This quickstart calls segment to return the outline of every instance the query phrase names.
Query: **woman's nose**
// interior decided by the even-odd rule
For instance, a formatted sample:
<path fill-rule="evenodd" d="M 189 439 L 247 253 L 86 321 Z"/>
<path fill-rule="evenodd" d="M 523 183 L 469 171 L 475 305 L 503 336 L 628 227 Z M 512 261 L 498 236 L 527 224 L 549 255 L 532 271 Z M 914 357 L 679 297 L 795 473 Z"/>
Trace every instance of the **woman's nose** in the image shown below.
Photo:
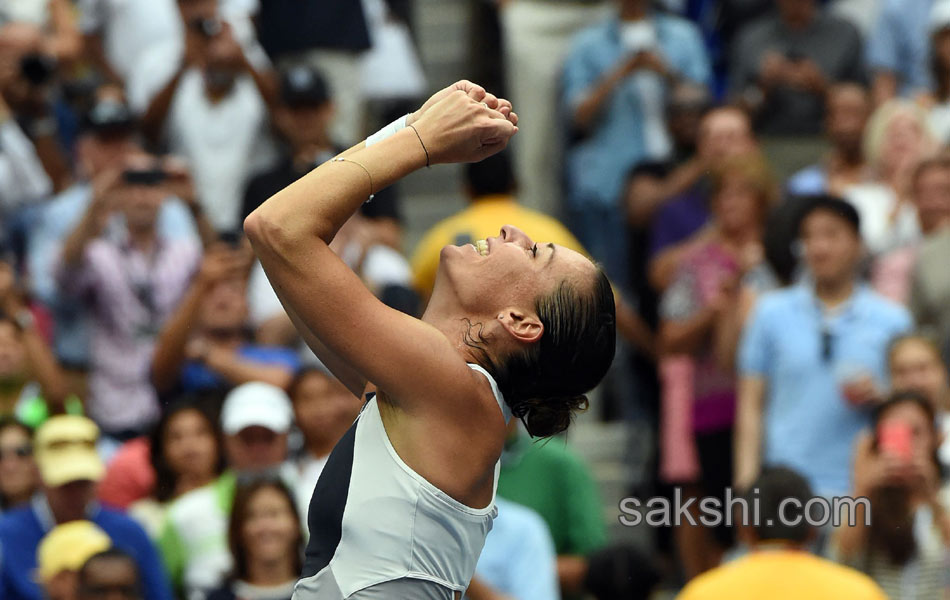
<path fill-rule="evenodd" d="M 506 242 L 521 242 L 531 244 L 533 243 L 526 233 L 512 225 L 505 225 L 501 228 L 500 233 L 501 239 Z"/>

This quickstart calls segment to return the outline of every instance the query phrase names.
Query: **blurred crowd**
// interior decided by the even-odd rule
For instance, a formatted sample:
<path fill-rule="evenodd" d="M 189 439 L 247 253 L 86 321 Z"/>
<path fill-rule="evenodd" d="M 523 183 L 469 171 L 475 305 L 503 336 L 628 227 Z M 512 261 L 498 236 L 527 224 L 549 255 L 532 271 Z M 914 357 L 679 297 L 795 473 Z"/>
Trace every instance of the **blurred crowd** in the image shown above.
<path fill-rule="evenodd" d="M 621 421 L 633 434 L 627 453 L 631 496 L 698 498 L 760 491 L 765 513 L 774 514 L 782 497 L 870 497 L 875 518 L 866 527 L 680 526 L 656 528 L 648 549 L 608 536 L 618 498 L 602 498 L 592 470 L 564 438 L 537 444 L 513 421 L 502 459 L 498 515 L 466 597 L 472 600 L 647 597 L 658 584 L 695 599 L 781 597 L 767 586 L 794 578 L 801 598 L 939 598 L 950 592 L 950 382 L 950 0 L 458 0 L 471 34 L 465 76 L 512 100 L 521 120 L 511 149 L 461 170 L 466 209 L 440 222 L 406 222 L 404 207 L 417 200 L 398 185 L 379 192 L 341 230 L 331 247 L 385 304 L 412 315 L 423 314 L 444 245 L 474 243 L 513 223 L 533 238 L 585 252 L 604 266 L 616 290 L 621 348 L 595 405 L 597 419 Z M 243 237 L 242 220 L 268 197 L 424 100 L 430 89 L 420 58 L 421 14 L 436 3 L 406 0 L 5 0 L 0 3 L 0 600 L 119 598 L 277 600 L 290 598 L 301 567 L 311 493 L 332 448 L 352 424 L 362 404 L 308 351 Z M 432 226 L 412 249 L 405 234 Z"/>

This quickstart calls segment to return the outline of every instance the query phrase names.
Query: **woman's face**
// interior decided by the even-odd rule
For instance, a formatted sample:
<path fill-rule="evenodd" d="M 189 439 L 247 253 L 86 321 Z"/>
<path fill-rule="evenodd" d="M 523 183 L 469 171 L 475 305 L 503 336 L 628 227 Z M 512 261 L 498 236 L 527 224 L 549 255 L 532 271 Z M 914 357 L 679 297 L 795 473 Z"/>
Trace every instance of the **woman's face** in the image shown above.
<path fill-rule="evenodd" d="M 216 438 L 209 422 L 196 410 L 188 409 L 178 413 L 171 418 L 166 429 L 163 439 L 165 458 L 171 469 L 180 476 L 186 474 L 199 478 L 210 478 L 214 476 L 219 450 Z"/>
<path fill-rule="evenodd" d="M 727 233 L 736 233 L 746 231 L 758 224 L 760 212 L 761 214 L 759 195 L 754 186 L 743 176 L 735 174 L 725 176 L 720 189 L 713 199 L 713 207 L 714 217 L 721 230 Z"/>
<path fill-rule="evenodd" d="M 879 430 L 894 424 L 899 424 L 910 429 L 911 435 L 911 456 L 918 457 L 924 457 L 931 456 L 937 447 L 937 436 L 934 429 L 934 425 L 930 420 L 926 412 L 918 405 L 912 402 L 901 402 L 888 409 L 879 422 Z"/>
<path fill-rule="evenodd" d="M 22 379 L 26 374 L 26 355 L 21 336 L 17 331 L 13 323 L 5 320 L 0 320 L 0 382 L 18 379 Z"/>
<path fill-rule="evenodd" d="M 917 159 L 927 151 L 924 132 L 916 118 L 910 112 L 902 111 L 897 114 L 891 119 L 886 128 L 884 146 L 881 155 L 881 159 L 885 164 L 895 168 L 902 167 Z"/>
<path fill-rule="evenodd" d="M 39 488 L 39 475 L 32 455 L 31 440 L 25 431 L 18 427 L 6 427 L 0 431 L 0 495 L 6 498 L 19 498 L 28 497 Z"/>
<path fill-rule="evenodd" d="M 939 357 L 929 345 L 920 340 L 910 339 L 900 343 L 894 350 L 890 366 L 890 375 L 892 387 L 897 390 L 912 390 L 924 395 L 937 410 L 940 406 L 947 392 L 948 380 L 948 374 Z"/>
<path fill-rule="evenodd" d="M 246 548 L 249 562 L 270 563 L 282 560 L 298 551 L 296 545 L 301 534 L 295 510 L 284 494 L 271 487 L 263 487 L 256 492 L 247 504 L 243 527 L 241 533 Z"/>
<path fill-rule="evenodd" d="M 517 227 L 505 225 L 497 236 L 460 246 L 447 246 L 442 249 L 439 268 L 433 293 L 433 299 L 451 295 L 466 313 L 473 315 L 494 317 L 496 313 L 513 307 L 533 314 L 536 299 L 541 295 L 552 292 L 561 281 L 578 282 L 578 285 L 592 285 L 596 269 L 591 261 L 582 255 L 565 247 L 544 243 L 536 243 Z"/>

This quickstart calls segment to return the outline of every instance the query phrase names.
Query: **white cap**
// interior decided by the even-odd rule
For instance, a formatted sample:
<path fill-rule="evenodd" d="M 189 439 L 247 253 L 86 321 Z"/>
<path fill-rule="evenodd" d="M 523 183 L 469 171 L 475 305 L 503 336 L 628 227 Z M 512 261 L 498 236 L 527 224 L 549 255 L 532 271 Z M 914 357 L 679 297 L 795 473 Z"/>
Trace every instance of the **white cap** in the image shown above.
<path fill-rule="evenodd" d="M 931 34 L 950 27 L 950 0 L 936 0 L 931 9 L 929 26 Z"/>
<path fill-rule="evenodd" d="M 293 418 L 292 408 L 289 398 L 283 389 L 263 382 L 250 382 L 234 388 L 225 398 L 221 413 L 221 424 L 223 432 L 227 435 L 233 435 L 248 427 L 261 426 L 278 433 L 286 433 L 290 428 Z"/>

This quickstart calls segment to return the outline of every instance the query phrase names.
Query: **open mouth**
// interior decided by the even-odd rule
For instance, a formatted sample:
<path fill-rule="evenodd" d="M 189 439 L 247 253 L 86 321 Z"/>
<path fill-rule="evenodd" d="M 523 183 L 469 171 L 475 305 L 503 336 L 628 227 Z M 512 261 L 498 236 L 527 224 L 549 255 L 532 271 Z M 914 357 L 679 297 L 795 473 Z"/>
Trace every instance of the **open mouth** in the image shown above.
<path fill-rule="evenodd" d="M 484 256 L 488 256 L 489 252 L 489 248 L 488 244 L 486 240 L 482 239 L 483 240 L 478 240 L 473 244 L 476 250 L 480 255 Z"/>

